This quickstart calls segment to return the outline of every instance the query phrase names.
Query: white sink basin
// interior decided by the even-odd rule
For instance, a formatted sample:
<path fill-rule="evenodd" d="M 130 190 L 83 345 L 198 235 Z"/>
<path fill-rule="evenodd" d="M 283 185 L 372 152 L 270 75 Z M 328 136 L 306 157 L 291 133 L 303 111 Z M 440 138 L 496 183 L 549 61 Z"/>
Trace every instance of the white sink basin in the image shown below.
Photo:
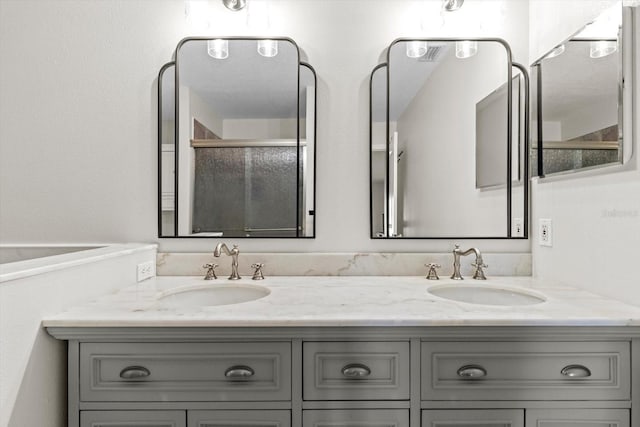
<path fill-rule="evenodd" d="M 446 285 L 436 285 L 428 289 L 428 292 L 439 297 L 456 301 L 474 304 L 505 306 L 517 306 L 538 304 L 547 300 L 541 295 L 519 289 L 499 286 L 490 286 L 483 284 L 465 285 L 467 284 L 448 284 Z"/>
<path fill-rule="evenodd" d="M 270 290 L 262 286 L 242 284 L 229 284 L 217 285 L 202 285 L 188 286 L 172 289 L 166 291 L 158 297 L 157 308 L 184 308 L 203 307 L 236 304 L 256 300 L 264 297 L 270 294 Z"/>

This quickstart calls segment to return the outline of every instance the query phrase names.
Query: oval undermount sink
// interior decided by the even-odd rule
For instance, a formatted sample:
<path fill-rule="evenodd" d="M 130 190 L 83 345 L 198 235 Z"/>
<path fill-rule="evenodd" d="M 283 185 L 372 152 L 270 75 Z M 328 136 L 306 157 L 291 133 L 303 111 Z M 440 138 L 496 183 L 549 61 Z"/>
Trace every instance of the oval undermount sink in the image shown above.
<path fill-rule="evenodd" d="M 235 304 L 252 301 L 262 298 L 270 294 L 270 290 L 263 286 L 240 284 L 230 284 L 226 285 L 203 285 L 183 287 L 176 289 L 168 290 L 158 297 L 158 308 L 184 308 L 216 306 Z"/>
<path fill-rule="evenodd" d="M 541 303 L 547 300 L 543 296 L 519 289 L 504 287 L 481 285 L 464 285 L 451 284 L 447 285 L 434 286 L 428 289 L 428 292 L 436 296 L 447 299 L 465 303 L 485 305 L 508 306 L 513 306 L 532 305 Z"/>

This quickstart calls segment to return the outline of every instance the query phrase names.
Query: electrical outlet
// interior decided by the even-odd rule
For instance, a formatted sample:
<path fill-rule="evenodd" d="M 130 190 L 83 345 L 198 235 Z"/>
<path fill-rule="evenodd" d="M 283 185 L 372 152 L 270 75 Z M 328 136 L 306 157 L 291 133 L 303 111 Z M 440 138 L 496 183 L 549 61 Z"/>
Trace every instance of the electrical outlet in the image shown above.
<path fill-rule="evenodd" d="M 514 218 L 513 221 L 513 237 L 524 237 L 524 225 L 523 218 Z"/>
<path fill-rule="evenodd" d="M 137 265 L 137 281 L 139 282 L 155 276 L 155 264 L 152 260 L 147 262 L 141 263 Z"/>
<path fill-rule="evenodd" d="M 538 240 L 540 246 L 546 246 L 551 247 L 553 246 L 552 241 L 553 243 L 552 220 L 550 219 L 539 219 Z"/>

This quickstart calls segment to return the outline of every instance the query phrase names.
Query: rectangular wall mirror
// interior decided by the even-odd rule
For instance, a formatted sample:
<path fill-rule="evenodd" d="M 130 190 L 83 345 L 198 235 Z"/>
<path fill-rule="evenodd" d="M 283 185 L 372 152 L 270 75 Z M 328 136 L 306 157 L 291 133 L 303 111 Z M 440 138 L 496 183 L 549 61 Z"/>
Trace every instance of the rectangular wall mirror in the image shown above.
<path fill-rule="evenodd" d="M 306 238 L 315 236 L 315 217 L 316 75 L 311 65 L 300 62 L 298 46 L 291 39 L 230 38 L 226 39 L 187 38 L 178 44 L 175 61 L 164 66 L 159 75 L 159 237 L 263 237 Z"/>
<path fill-rule="evenodd" d="M 623 81 L 630 85 L 630 76 L 625 75 L 625 59 L 623 52 L 629 48 L 624 45 L 626 39 L 623 35 L 623 21 L 630 23 L 630 9 L 617 2 L 592 22 L 586 25 L 576 34 L 559 44 L 532 65 L 532 78 L 534 90 L 534 115 L 532 154 L 533 176 L 550 176 L 599 168 L 623 163 L 631 154 L 631 144 L 625 144 L 623 129 L 625 110 L 631 107 L 630 103 L 625 103 Z"/>
<path fill-rule="evenodd" d="M 525 68 L 512 62 L 510 48 L 502 39 L 459 40 L 439 39 L 398 39 L 388 48 L 387 63 L 375 67 L 370 80 L 371 103 L 370 120 L 371 238 L 526 238 L 528 217 L 528 145 L 527 92 L 528 76 Z"/>

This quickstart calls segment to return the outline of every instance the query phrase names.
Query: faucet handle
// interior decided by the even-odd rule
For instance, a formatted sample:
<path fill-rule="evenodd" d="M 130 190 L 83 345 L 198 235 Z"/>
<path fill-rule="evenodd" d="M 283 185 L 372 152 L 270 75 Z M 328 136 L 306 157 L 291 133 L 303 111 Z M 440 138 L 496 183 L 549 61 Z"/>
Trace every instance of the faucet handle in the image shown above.
<path fill-rule="evenodd" d="M 473 277 L 473 279 L 480 280 L 486 280 L 486 277 L 484 273 L 483 268 L 487 268 L 489 266 L 483 263 L 473 263 L 472 266 L 475 267 L 475 271 Z"/>
<path fill-rule="evenodd" d="M 252 279 L 253 280 L 265 280 L 264 276 L 262 272 L 262 268 L 264 267 L 264 263 L 255 263 L 250 266 L 255 269 Z"/>
<path fill-rule="evenodd" d="M 439 280 L 439 277 L 437 273 L 436 269 L 441 268 L 441 265 L 436 263 L 430 263 L 426 264 L 423 265 L 428 268 L 428 272 L 426 278 L 426 279 L 431 280 Z"/>
<path fill-rule="evenodd" d="M 210 263 L 208 263 L 203 265 L 203 269 L 207 269 L 206 274 L 204 278 L 204 280 L 212 280 L 217 279 L 217 277 L 215 273 L 215 268 L 217 268 L 219 264 Z"/>

